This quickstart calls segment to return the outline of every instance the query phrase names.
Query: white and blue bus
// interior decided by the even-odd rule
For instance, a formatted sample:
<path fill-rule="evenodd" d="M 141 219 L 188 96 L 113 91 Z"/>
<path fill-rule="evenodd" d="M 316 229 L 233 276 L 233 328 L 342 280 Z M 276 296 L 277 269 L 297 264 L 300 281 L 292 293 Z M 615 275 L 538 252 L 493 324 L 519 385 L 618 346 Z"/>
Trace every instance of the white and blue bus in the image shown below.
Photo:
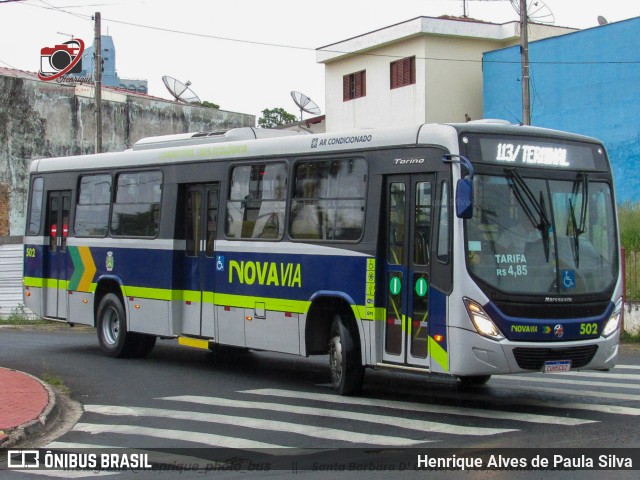
<path fill-rule="evenodd" d="M 610 165 L 603 145 L 595 139 L 549 130 L 488 121 L 310 135 L 247 128 L 214 133 L 147 138 L 125 152 L 36 160 L 31 164 L 29 205 L 25 239 L 24 296 L 26 306 L 42 317 L 95 326 L 101 348 L 112 357 L 142 357 L 151 352 L 157 337 L 177 337 L 180 344 L 211 349 L 226 346 L 303 355 L 328 355 L 333 385 L 343 395 L 360 389 L 366 367 L 452 375 L 469 384 L 485 383 L 493 374 L 611 368 L 616 362 L 621 322 L 622 284 L 614 192 Z"/>

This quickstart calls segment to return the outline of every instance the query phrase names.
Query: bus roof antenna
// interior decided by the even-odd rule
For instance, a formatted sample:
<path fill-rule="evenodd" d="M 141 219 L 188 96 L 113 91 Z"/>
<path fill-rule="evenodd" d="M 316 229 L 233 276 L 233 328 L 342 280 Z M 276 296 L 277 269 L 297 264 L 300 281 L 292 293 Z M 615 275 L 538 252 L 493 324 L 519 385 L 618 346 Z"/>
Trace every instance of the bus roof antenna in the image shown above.
<path fill-rule="evenodd" d="M 166 87 L 176 100 L 183 103 L 201 103 L 200 98 L 189 87 L 191 84 L 190 80 L 184 83 L 170 76 L 163 76 L 162 79 Z"/>
<path fill-rule="evenodd" d="M 291 95 L 294 102 L 300 109 L 300 120 L 302 123 L 303 117 L 303 112 L 309 113 L 313 115 L 320 115 L 321 111 L 317 104 L 307 96 L 299 92 L 295 91 L 290 91 Z"/>

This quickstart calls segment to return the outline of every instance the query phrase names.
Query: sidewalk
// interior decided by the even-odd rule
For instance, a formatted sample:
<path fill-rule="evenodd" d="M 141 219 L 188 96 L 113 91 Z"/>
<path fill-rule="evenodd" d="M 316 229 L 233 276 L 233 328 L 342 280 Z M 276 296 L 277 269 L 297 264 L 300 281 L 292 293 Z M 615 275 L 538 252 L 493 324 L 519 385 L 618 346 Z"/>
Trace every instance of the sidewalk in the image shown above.
<path fill-rule="evenodd" d="M 6 448 L 23 440 L 27 436 L 36 435 L 44 430 L 45 426 L 56 418 L 57 412 L 57 406 L 55 394 L 52 389 L 38 379 L 28 374 L 14 370 L 0 367 L 0 448 Z"/>

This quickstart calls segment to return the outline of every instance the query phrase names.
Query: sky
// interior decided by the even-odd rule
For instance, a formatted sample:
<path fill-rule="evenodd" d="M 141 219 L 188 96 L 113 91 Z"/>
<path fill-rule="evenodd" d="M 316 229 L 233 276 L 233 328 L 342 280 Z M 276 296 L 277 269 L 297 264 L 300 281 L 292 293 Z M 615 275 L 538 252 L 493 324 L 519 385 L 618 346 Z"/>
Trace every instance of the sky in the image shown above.
<path fill-rule="evenodd" d="M 72 36 L 83 39 L 87 47 L 93 43 L 94 31 L 93 14 L 100 11 L 102 19 L 102 33 L 112 35 L 116 50 L 116 68 L 120 78 L 148 79 L 149 95 L 172 99 L 161 80 L 164 74 L 192 84 L 191 88 L 200 98 L 217 104 L 224 110 L 260 116 L 263 109 L 280 107 L 297 116 L 299 111 L 289 95 L 292 90 L 301 92 L 313 99 L 324 112 L 324 66 L 316 62 L 316 49 L 381 28 L 420 16 L 463 15 L 465 4 L 468 17 L 498 23 L 516 21 L 518 17 L 509 0 L 400 0 L 392 2 L 372 0 L 320 0 L 313 2 L 286 0 L 87 0 L 0 0 L 0 66 L 36 72 L 40 64 L 40 49 L 70 40 Z M 585 29 L 598 26 L 598 16 L 604 16 L 610 23 L 640 16 L 640 3 L 628 0 L 543 0 L 554 16 L 555 25 Z"/>

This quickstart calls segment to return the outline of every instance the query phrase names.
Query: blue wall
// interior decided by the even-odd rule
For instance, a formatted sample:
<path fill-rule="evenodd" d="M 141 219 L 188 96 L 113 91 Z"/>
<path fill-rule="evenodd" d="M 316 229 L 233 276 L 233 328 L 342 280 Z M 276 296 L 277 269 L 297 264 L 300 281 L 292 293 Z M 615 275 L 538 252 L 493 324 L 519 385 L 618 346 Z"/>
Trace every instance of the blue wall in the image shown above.
<path fill-rule="evenodd" d="M 618 204 L 627 201 L 640 202 L 640 75 L 640 17 L 531 43 L 529 53 L 531 76 L 531 125 L 570 131 L 599 138 L 606 146 L 613 167 Z M 517 124 L 522 117 L 521 98 L 521 74 L 519 46 L 485 53 L 483 63 L 483 97 L 485 118 L 502 118 Z"/>

